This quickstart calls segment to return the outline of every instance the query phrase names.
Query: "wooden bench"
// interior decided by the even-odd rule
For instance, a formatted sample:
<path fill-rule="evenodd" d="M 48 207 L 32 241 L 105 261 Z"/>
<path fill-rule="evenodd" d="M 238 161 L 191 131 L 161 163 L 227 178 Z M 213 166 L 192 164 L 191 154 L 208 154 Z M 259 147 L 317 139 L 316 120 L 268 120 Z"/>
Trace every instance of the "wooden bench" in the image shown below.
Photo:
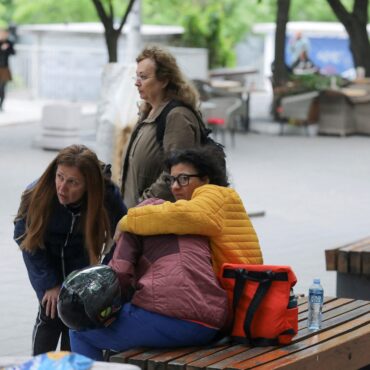
<path fill-rule="evenodd" d="M 307 327 L 307 298 L 299 298 L 299 332 L 291 344 L 277 347 L 258 347 L 252 348 L 246 345 L 236 344 L 223 345 L 214 347 L 193 347 L 173 349 L 156 349 L 138 348 L 130 350 L 111 356 L 110 361 L 114 362 L 134 364 L 145 370 L 187 370 L 210 369 L 313 369 L 317 370 L 342 369 L 350 370 L 363 368 L 370 363 L 370 302 L 350 299 L 325 297 L 322 328 L 316 332 L 310 332 Z"/>
<path fill-rule="evenodd" d="M 325 251 L 326 261 L 326 269 L 330 271 L 337 271 L 337 296 L 350 298 L 370 300 L 370 236 L 353 243 L 347 244 L 338 248 L 330 249 Z"/>

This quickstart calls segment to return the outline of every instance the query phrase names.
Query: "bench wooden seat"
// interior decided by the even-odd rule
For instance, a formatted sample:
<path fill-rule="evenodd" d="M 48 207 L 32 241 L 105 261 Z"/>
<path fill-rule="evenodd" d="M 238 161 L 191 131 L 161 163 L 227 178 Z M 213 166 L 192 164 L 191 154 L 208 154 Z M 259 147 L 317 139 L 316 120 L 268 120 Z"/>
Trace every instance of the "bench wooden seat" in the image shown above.
<path fill-rule="evenodd" d="M 204 347 L 192 347 L 173 349 L 153 349 L 139 348 L 127 351 L 111 356 L 110 361 L 115 362 L 134 364 L 145 370 L 177 370 L 220 369 L 247 369 L 251 368 L 264 369 L 299 369 L 304 368 L 317 370 L 322 369 L 358 369 L 370 364 L 370 306 L 370 302 L 351 299 L 325 297 L 322 328 L 317 332 L 310 332 L 307 327 L 307 298 L 299 298 L 299 332 L 290 345 L 275 347 L 256 347 L 252 348 L 243 344 L 232 344 Z"/>
<path fill-rule="evenodd" d="M 337 271 L 337 297 L 343 297 L 370 300 L 370 236 L 352 243 L 347 244 L 337 248 L 331 249 L 325 251 L 326 263 L 326 269 L 329 271 Z"/>
<path fill-rule="evenodd" d="M 325 251 L 326 261 L 326 269 L 329 271 L 338 271 L 344 273 L 361 274 L 366 275 L 370 275 L 370 237 L 368 237 L 352 243 L 343 246 L 331 249 Z"/>

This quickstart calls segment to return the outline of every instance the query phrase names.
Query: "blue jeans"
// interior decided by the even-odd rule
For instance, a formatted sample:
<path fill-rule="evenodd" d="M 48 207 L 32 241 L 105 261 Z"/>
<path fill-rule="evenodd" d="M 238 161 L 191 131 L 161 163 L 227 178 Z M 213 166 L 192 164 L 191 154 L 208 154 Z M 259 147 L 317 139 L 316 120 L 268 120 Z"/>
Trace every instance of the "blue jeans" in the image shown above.
<path fill-rule="evenodd" d="M 110 349 L 118 352 L 141 346 L 160 348 L 169 347 L 176 347 L 198 345 L 203 345 L 209 343 L 215 336 L 218 330 L 211 328 L 192 322 L 169 317 L 148 311 L 140 308 L 127 302 L 122 308 L 116 320 L 109 326 L 105 328 L 82 331 L 78 331 L 70 330 L 71 347 L 72 351 L 86 356 L 98 361 L 103 361 L 102 349 Z"/>

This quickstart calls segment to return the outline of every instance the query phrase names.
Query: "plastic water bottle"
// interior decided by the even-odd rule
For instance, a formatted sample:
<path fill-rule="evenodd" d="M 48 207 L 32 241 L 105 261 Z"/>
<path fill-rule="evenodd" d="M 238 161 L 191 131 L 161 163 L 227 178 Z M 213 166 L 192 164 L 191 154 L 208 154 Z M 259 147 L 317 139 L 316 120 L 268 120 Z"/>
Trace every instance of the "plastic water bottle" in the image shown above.
<path fill-rule="evenodd" d="M 322 314 L 322 310 L 324 297 L 324 292 L 322 287 L 320 283 L 320 279 L 315 278 L 312 284 L 309 289 L 308 300 L 308 329 L 313 331 L 321 329 Z"/>

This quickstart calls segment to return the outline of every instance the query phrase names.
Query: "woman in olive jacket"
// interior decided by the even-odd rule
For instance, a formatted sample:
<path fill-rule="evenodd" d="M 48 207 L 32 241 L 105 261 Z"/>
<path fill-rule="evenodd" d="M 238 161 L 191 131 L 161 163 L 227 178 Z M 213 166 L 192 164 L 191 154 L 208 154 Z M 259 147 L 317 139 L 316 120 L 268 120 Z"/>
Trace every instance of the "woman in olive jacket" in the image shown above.
<path fill-rule="evenodd" d="M 153 197 L 168 200 L 175 200 L 163 179 L 164 162 L 164 154 L 175 149 L 181 149 L 194 147 L 200 145 L 201 137 L 200 126 L 195 112 L 199 109 L 199 99 L 197 91 L 183 75 L 173 55 L 167 51 L 157 46 L 151 46 L 144 49 L 137 58 L 137 67 L 135 81 L 139 94 L 143 102 L 140 107 L 139 118 L 133 132 L 125 154 L 122 176 L 122 193 L 124 201 L 128 208 L 136 206 L 142 200 Z M 164 134 L 157 133 L 158 121 L 166 110 Z M 177 105 L 172 107 L 170 104 Z"/>

